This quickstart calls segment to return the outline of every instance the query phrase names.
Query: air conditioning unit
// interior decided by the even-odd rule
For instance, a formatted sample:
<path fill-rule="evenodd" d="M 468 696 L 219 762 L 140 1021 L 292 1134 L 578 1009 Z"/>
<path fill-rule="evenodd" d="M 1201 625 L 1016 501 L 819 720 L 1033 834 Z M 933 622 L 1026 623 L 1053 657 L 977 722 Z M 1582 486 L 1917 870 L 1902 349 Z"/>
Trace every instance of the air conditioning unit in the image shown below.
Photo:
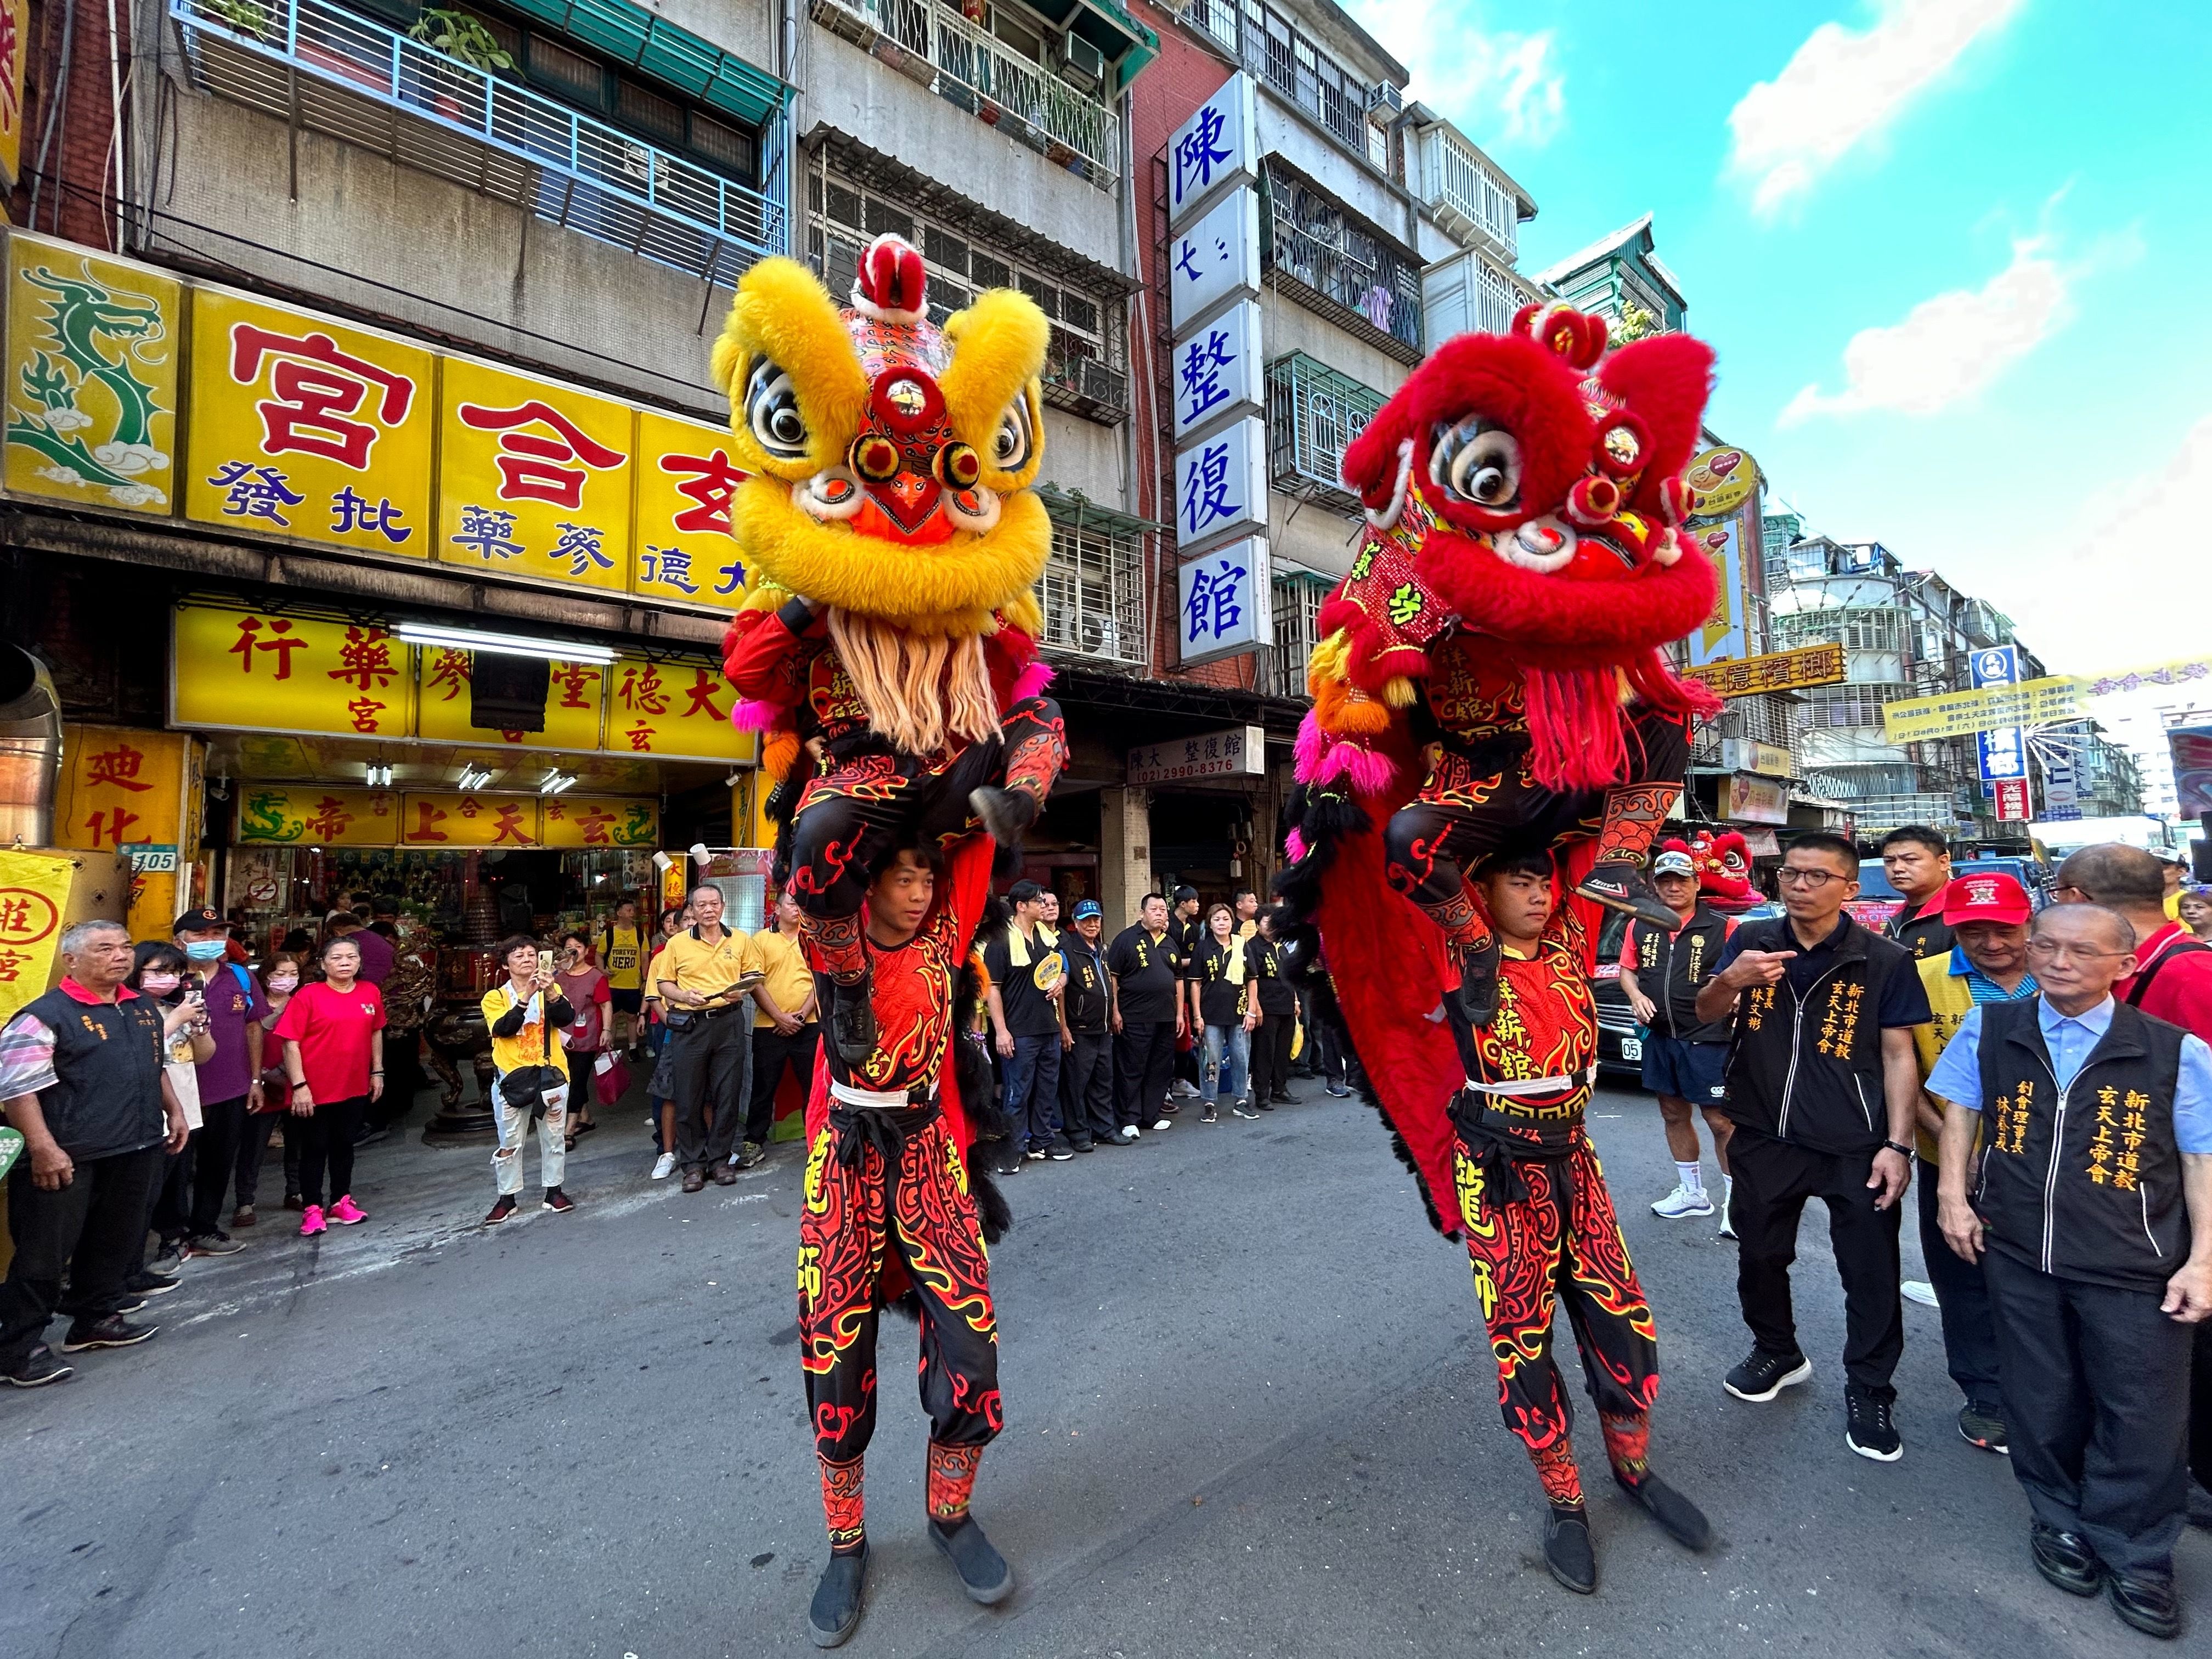
<path fill-rule="evenodd" d="M 1403 112 L 1403 89 L 1386 81 L 1377 82 L 1370 89 L 1367 104 L 1369 111 L 1394 116 Z"/>
<path fill-rule="evenodd" d="M 1127 380 L 1124 373 L 1099 360 L 1085 358 L 1079 361 L 1079 388 L 1083 398 L 1115 410 L 1126 410 L 1127 407 Z"/>
<path fill-rule="evenodd" d="M 1062 72 L 1065 79 L 1096 94 L 1103 88 L 1106 78 L 1106 61 L 1100 46 L 1079 35 L 1072 33 L 1065 37 Z"/>

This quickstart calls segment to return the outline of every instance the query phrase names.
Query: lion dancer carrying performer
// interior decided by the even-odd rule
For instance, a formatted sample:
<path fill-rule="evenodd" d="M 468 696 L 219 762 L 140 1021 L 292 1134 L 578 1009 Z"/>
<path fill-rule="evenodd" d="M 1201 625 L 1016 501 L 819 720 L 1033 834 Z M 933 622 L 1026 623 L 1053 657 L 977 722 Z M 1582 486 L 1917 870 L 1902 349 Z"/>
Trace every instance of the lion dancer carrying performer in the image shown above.
<path fill-rule="evenodd" d="M 1659 650 L 1707 617 L 1715 592 L 1711 562 L 1682 556 L 1680 471 L 1694 447 L 1709 386 L 1711 352 L 1686 337 L 1658 337 L 1607 355 L 1604 320 L 1557 306 L 1524 308 L 1510 336 L 1465 336 L 1441 346 L 1370 422 L 1345 460 L 1373 526 L 1345 582 L 1321 611 L 1285 871 L 1277 885 L 1297 926 L 1316 929 L 1332 991 L 1317 996 L 1317 1017 L 1340 1019 L 1440 1231 L 1466 1237 L 1498 1370 L 1504 1420 L 1530 1453 L 1553 1506 L 1544 1549 L 1555 1578 L 1578 1592 L 1594 1588 L 1596 1566 L 1571 1444 L 1565 1395 L 1548 1347 L 1554 1305 L 1565 1299 L 1616 1480 L 1674 1538 L 1699 1549 L 1711 1534 L 1698 1510 L 1649 1472 L 1648 1413 L 1657 1389 L 1656 1334 L 1583 1122 L 1595 1054 L 1595 1023 L 1587 984 L 1600 906 L 1674 925 L 1640 866 L 1679 793 L 1691 720 L 1716 707 L 1703 689 L 1674 679 Z"/>
<path fill-rule="evenodd" d="M 1050 523 L 1032 488 L 1041 459 L 1040 383 L 1049 327 L 1033 301 L 1012 291 L 986 292 L 939 329 L 928 321 L 921 254 L 888 235 L 870 245 L 843 312 L 802 265 L 770 258 L 744 276 L 714 363 L 732 401 L 735 456 L 751 475 L 732 500 L 732 526 L 752 578 L 725 643 L 725 670 L 744 699 L 737 718 L 764 730 L 773 810 L 796 798 L 778 845 L 828 1015 L 827 1066 L 817 1069 L 799 1256 L 801 1347 L 832 1552 L 809 1611 L 814 1643 L 840 1644 L 860 1621 L 866 1558 L 861 1461 L 874 1425 L 878 1309 L 908 1300 L 921 1318 L 921 1395 L 932 1422 L 927 1481 L 930 1535 L 979 1603 L 1010 1595 L 1014 1576 L 967 1510 L 981 1451 L 1003 1423 L 985 1243 L 1005 1225 L 1005 1206 L 972 1160 L 977 1129 L 996 1130 L 987 1057 L 958 1033 L 978 999 L 965 967 L 989 889 L 993 844 L 1016 844 L 1035 819 L 1066 759 L 1064 729 L 1033 645 L 1042 623 L 1031 592 L 1050 550 Z"/>

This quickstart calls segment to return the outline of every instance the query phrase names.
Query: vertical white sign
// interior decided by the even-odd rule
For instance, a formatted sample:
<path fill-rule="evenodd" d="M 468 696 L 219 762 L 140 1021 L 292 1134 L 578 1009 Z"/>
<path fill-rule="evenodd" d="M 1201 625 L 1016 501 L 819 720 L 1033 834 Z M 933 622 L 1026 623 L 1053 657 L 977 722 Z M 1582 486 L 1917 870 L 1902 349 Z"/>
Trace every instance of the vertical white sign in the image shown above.
<path fill-rule="evenodd" d="M 1184 562 L 1180 568 L 1178 599 L 1180 660 L 1184 667 L 1272 644 L 1272 574 L 1267 539 L 1263 536 L 1245 538 Z"/>
<path fill-rule="evenodd" d="M 1254 85 L 1249 75 L 1240 71 L 1203 103 L 1172 137 L 1168 149 L 1169 223 L 1175 228 L 1221 190 L 1257 182 L 1258 149 Z"/>
<path fill-rule="evenodd" d="M 1239 296 L 1257 297 L 1261 276 L 1257 191 L 1246 186 L 1234 190 L 1185 228 L 1171 233 L 1169 244 L 1171 328 L 1178 337 L 1227 301 Z"/>
<path fill-rule="evenodd" d="M 1260 412 L 1264 400 L 1264 373 L 1261 359 L 1261 312 L 1257 302 L 1244 300 L 1196 329 L 1173 348 L 1174 441 L 1180 446 L 1194 434 L 1242 416 Z"/>
<path fill-rule="evenodd" d="M 1178 549 L 1185 555 L 1226 536 L 1265 531 L 1268 524 L 1267 438 L 1265 422 L 1249 416 L 1180 451 L 1176 461 L 1176 524 Z"/>

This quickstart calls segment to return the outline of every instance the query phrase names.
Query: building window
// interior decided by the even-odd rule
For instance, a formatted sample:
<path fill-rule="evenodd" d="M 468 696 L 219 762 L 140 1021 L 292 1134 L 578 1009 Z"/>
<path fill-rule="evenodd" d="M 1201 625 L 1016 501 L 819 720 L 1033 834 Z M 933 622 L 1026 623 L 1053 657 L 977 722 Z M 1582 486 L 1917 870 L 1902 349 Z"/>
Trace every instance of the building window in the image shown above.
<path fill-rule="evenodd" d="M 809 262 L 841 303 L 854 284 L 860 255 L 874 236 L 896 233 L 921 249 L 927 270 L 931 319 L 939 325 L 986 289 L 1018 288 L 1037 303 L 1051 324 L 1047 360 L 1042 377 L 1048 403 L 1109 425 L 1125 417 L 1128 405 L 1124 308 L 1117 298 L 1103 301 L 1096 289 L 1001 251 L 986 251 L 966 227 L 921 215 L 882 191 L 832 170 L 809 174 Z"/>
<path fill-rule="evenodd" d="M 1266 261 L 1277 285 L 1312 309 L 1409 364 L 1419 360 L 1424 346 L 1419 267 L 1336 203 L 1270 159 L 1263 173 L 1266 203 L 1262 210 Z"/>
<path fill-rule="evenodd" d="M 1273 615 L 1274 647 L 1272 690 L 1277 696 L 1303 700 L 1307 695 L 1307 673 L 1311 654 L 1318 641 L 1317 614 L 1332 587 L 1328 580 L 1306 572 L 1278 576 L 1273 585 Z"/>
<path fill-rule="evenodd" d="M 1291 353 L 1276 360 L 1268 368 L 1268 410 L 1271 471 L 1273 486 L 1286 494 L 1325 501 L 1348 512 L 1357 510 L 1358 498 L 1342 486 L 1341 476 L 1344 452 L 1380 408 L 1382 395 L 1304 353 Z"/>
<path fill-rule="evenodd" d="M 1186 21 L 1203 31 L 1239 59 L 1245 68 L 1288 100 L 1314 117 L 1330 135 L 1354 155 L 1368 158 L 1367 86 L 1355 72 L 1345 67 L 1295 26 L 1283 13 L 1260 0 L 1188 0 L 1181 13 Z"/>
<path fill-rule="evenodd" d="M 1052 651 L 1142 668 L 1150 663 L 1146 630 L 1144 524 L 1140 521 L 1050 489 L 1041 491 L 1053 521 L 1052 550 L 1036 591 L 1044 620 L 1042 647 Z"/>
<path fill-rule="evenodd" d="M 1777 647 L 1784 649 L 1816 643 L 1832 642 L 1843 644 L 1847 649 L 1894 653 L 1901 651 L 1910 631 L 1902 625 L 1902 615 L 1894 609 L 1849 607 L 1795 612 L 1772 617 L 1771 627 Z"/>

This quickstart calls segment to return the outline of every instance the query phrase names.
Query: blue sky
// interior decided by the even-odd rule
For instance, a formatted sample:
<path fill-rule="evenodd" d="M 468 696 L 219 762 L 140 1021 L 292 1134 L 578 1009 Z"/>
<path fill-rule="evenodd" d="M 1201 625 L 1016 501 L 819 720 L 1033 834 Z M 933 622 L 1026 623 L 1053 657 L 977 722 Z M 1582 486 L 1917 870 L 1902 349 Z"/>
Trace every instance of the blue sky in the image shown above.
<path fill-rule="evenodd" d="M 2212 652 L 2212 313 L 2201 296 L 2212 268 L 2212 6 L 2197 0 L 2119 5 L 2112 0 L 1729 0 L 1638 9 L 1537 0 L 1345 0 L 1346 9 L 1415 71 L 1414 94 L 1455 120 L 1528 189 L 1540 211 L 1522 230 L 1522 270 L 1533 272 L 1645 212 L 1689 302 L 1689 327 L 1717 347 L 1720 382 L 1709 423 L 1757 455 L 1775 493 L 1838 539 L 1883 541 L 1911 567 L 1934 567 L 2016 617 L 2023 636 L 2058 672 L 2094 672 Z"/>

